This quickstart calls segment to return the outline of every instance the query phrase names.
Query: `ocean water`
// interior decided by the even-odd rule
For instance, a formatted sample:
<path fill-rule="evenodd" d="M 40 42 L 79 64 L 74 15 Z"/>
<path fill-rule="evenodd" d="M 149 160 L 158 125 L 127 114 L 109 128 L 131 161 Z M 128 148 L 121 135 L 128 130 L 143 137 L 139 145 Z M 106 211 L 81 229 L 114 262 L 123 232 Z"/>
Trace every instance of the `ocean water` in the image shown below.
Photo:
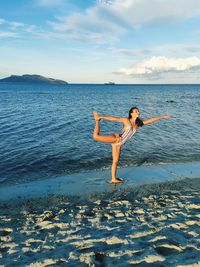
<path fill-rule="evenodd" d="M 107 144 L 94 142 L 92 137 L 94 125 L 93 109 L 104 115 L 110 115 L 120 117 L 126 117 L 130 108 L 136 105 L 140 110 L 142 120 L 164 114 L 171 114 L 175 115 L 169 120 L 164 120 L 142 127 L 131 140 L 123 146 L 119 167 L 187 162 L 200 161 L 200 85 L 76 85 L 54 85 L 18 84 L 0 83 L 0 185 L 14 184 L 60 176 L 74 172 L 83 172 L 96 169 L 109 169 L 112 162 L 111 151 L 111 146 Z M 121 132 L 122 124 L 108 121 L 101 121 L 101 130 L 102 134 Z"/>

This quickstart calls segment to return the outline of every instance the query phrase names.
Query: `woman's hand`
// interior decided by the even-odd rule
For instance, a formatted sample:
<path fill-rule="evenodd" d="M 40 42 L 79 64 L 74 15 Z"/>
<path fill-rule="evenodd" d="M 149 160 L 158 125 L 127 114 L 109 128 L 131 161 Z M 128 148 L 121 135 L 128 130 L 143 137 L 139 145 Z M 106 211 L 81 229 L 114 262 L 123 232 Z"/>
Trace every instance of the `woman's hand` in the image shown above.
<path fill-rule="evenodd" d="M 101 119 L 99 115 L 96 111 L 93 112 L 94 118 L 97 122 L 98 121 Z"/>
<path fill-rule="evenodd" d="M 165 115 L 164 114 L 163 119 L 168 119 L 172 117 L 174 115 Z"/>

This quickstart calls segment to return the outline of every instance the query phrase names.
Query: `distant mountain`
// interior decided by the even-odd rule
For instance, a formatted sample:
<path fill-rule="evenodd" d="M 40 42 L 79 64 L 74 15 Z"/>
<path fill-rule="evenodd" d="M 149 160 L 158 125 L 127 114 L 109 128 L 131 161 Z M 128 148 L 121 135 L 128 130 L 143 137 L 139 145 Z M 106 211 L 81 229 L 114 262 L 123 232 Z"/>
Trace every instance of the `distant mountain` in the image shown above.
<path fill-rule="evenodd" d="M 65 81 L 51 78 L 47 78 L 43 76 L 37 75 L 32 75 L 26 74 L 24 75 L 12 75 L 8 77 L 1 79 L 0 78 L 0 82 L 10 82 L 17 83 L 15 82 L 26 83 L 34 83 L 51 84 L 69 84 Z"/>

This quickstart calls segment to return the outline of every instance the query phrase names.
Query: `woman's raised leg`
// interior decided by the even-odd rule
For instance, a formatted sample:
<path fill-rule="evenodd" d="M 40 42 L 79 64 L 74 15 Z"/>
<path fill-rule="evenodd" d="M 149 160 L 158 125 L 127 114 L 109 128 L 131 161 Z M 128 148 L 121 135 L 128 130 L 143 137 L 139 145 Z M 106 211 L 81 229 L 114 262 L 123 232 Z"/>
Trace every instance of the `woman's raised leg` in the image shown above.
<path fill-rule="evenodd" d="M 112 154 L 113 160 L 111 173 L 112 175 L 112 183 L 123 183 L 124 181 L 123 179 L 119 178 L 116 177 L 117 168 L 120 156 L 121 150 L 121 146 L 119 145 L 112 145 Z"/>
<path fill-rule="evenodd" d="M 99 120 L 100 122 L 99 116 L 97 112 L 94 112 L 95 126 L 94 130 L 93 135 L 94 140 L 100 142 L 111 143 L 111 144 L 116 142 L 117 141 L 119 137 L 116 135 L 100 135 L 100 129 Z"/>

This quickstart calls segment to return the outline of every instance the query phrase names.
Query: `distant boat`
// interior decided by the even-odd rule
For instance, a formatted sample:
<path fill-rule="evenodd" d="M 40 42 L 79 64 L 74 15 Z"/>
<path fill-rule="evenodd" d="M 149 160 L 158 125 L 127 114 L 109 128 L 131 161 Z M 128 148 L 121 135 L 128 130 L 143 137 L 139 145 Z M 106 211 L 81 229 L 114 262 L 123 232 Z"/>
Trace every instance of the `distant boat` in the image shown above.
<path fill-rule="evenodd" d="M 115 83 L 113 82 L 108 82 L 104 83 L 104 85 L 115 85 Z"/>

